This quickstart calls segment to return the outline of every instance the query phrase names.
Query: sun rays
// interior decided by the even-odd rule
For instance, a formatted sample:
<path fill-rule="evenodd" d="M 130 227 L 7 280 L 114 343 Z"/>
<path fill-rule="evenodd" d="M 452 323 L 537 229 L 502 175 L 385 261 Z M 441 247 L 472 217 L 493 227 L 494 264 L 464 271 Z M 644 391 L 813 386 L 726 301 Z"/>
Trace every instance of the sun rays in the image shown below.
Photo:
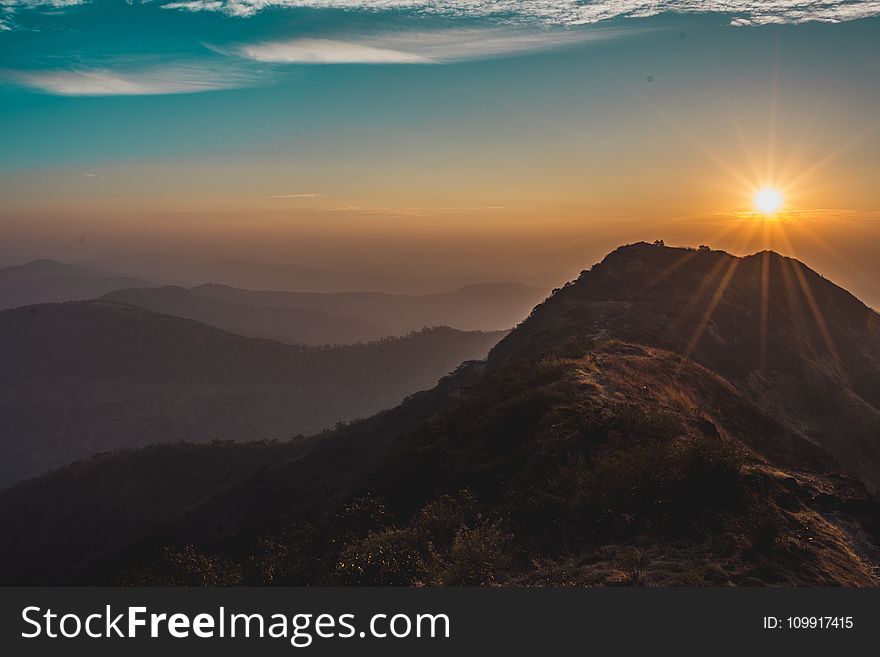
<path fill-rule="evenodd" d="M 694 161 L 703 161 L 711 166 L 682 177 L 689 188 L 711 191 L 707 198 L 715 197 L 721 206 L 713 214 L 738 222 L 798 222 L 812 218 L 818 198 L 847 198 L 840 192 L 857 181 L 851 177 L 843 178 L 828 175 L 829 168 L 847 154 L 863 145 L 880 130 L 880 120 L 850 131 L 835 142 L 822 141 L 822 110 L 818 107 L 808 114 L 800 106 L 794 114 L 781 105 L 780 76 L 777 63 L 770 61 L 766 108 L 762 110 L 760 98 L 748 105 L 742 104 L 742 98 L 717 84 L 718 117 L 728 122 L 727 130 L 700 133 L 700 122 L 686 122 L 663 105 L 659 98 L 626 81 L 620 80 L 641 105 L 678 135 L 682 145 L 693 149 Z M 825 202 L 822 212 L 842 212 L 841 208 L 830 210 Z M 766 120 L 757 118 L 765 111 Z"/>
<path fill-rule="evenodd" d="M 754 300 L 755 312 L 745 314 L 742 321 L 752 321 L 751 316 L 758 320 L 758 342 L 754 365 L 759 370 L 766 370 L 771 363 L 768 353 L 774 305 L 786 304 L 797 321 L 796 331 L 812 332 L 820 342 L 816 348 L 825 352 L 832 372 L 843 382 L 847 381 L 846 369 L 836 346 L 831 328 L 822 311 L 812 279 L 797 260 L 798 254 L 789 233 L 794 228 L 805 233 L 828 253 L 845 262 L 844 258 L 802 223 L 800 214 L 780 209 L 776 213 L 753 210 L 736 214 L 737 221 L 726 221 L 709 242 L 723 238 L 733 241 L 727 249 L 736 254 L 758 251 L 760 259 L 760 279 L 759 294 Z M 739 257 L 721 258 L 713 265 L 688 302 L 670 324 L 671 331 L 679 332 L 689 325 L 694 326 L 684 347 L 685 359 L 692 359 L 708 329 L 715 314 L 744 260 Z M 658 278 L 663 279 L 701 254 L 695 250 L 686 253 Z M 770 285 L 775 274 L 782 285 Z M 774 250 L 785 255 L 773 257 Z"/>
<path fill-rule="evenodd" d="M 843 210 L 811 209 L 809 203 L 815 200 L 817 191 L 833 191 L 832 177 L 823 181 L 820 176 L 827 167 L 874 134 L 879 126 L 877 122 L 824 153 L 818 153 L 809 147 L 812 131 L 807 124 L 795 138 L 781 139 L 780 126 L 786 127 L 779 105 L 778 77 L 774 76 L 768 98 L 766 132 L 760 135 L 747 131 L 729 100 L 726 104 L 732 135 L 742 154 L 716 149 L 710 140 L 701 138 L 694 128 L 677 120 L 657 103 L 636 90 L 636 95 L 651 111 L 679 134 L 683 143 L 691 145 L 701 158 L 714 165 L 711 179 L 690 181 L 716 189 L 718 198 L 739 199 L 737 206 L 715 213 L 721 224 L 716 232 L 703 241 L 711 245 L 722 239 L 726 242 L 725 249 L 735 254 L 758 252 L 757 268 L 760 279 L 759 292 L 754 301 L 754 312 L 744 312 L 742 322 L 758 321 L 758 341 L 754 365 L 760 371 L 772 366 L 771 339 L 775 306 L 787 304 L 799 326 L 786 328 L 813 341 L 814 348 L 826 358 L 829 373 L 845 383 L 847 375 L 828 320 L 823 314 L 817 279 L 793 258 L 799 258 L 789 232 L 797 231 L 840 263 L 849 267 L 848 259 L 835 250 L 810 227 L 810 222 L 840 220 Z M 737 275 L 756 275 L 753 270 L 743 272 L 743 258 L 718 258 L 688 301 L 671 321 L 669 328 L 672 335 L 685 333 L 684 355 L 688 359 L 698 351 L 720 305 Z M 658 277 L 657 283 L 698 257 L 709 257 L 697 251 L 689 251 Z M 783 253 L 775 258 L 772 251 Z"/>
<path fill-rule="evenodd" d="M 754 365 L 757 370 L 766 370 L 770 364 L 769 351 L 769 338 L 774 305 L 786 304 L 797 325 L 786 330 L 794 330 L 793 340 L 797 334 L 810 336 L 814 329 L 821 344 L 815 345 L 816 350 L 825 351 L 831 372 L 843 383 L 847 382 L 846 368 L 835 343 L 833 334 L 810 279 L 814 277 L 796 259 L 796 252 L 783 223 L 760 223 L 753 222 L 740 229 L 738 243 L 740 247 L 754 238 L 754 233 L 760 229 L 764 243 L 771 243 L 770 233 L 775 233 L 775 238 L 785 245 L 784 250 L 793 257 L 774 256 L 772 250 L 766 249 L 755 255 L 760 258 L 760 279 L 759 294 L 754 300 L 756 312 L 743 313 L 743 322 L 758 320 L 758 342 Z M 727 256 L 718 259 L 680 312 L 669 325 L 673 333 L 682 331 L 689 324 L 695 325 L 684 348 L 684 356 L 687 361 L 697 352 L 720 304 L 745 260 L 741 257 Z M 700 255 L 700 251 L 689 251 L 658 278 L 664 278 Z M 774 275 L 773 267 L 779 267 L 778 275 L 781 280 L 781 297 L 779 286 L 770 285 Z"/>

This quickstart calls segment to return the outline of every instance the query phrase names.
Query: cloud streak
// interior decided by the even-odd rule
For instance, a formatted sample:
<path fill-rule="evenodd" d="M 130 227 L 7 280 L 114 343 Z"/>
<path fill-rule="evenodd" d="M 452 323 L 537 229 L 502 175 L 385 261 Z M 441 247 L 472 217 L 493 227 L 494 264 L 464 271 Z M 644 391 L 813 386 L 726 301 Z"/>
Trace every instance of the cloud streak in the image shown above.
<path fill-rule="evenodd" d="M 429 32 L 403 32 L 372 36 L 354 36 L 329 39 L 301 38 L 242 46 L 236 52 L 245 58 L 266 63 L 324 64 L 436 64 L 512 55 L 523 52 L 563 47 L 568 44 L 603 38 L 611 34 L 619 34 L 619 30 L 566 31 L 545 29 L 536 31 L 521 32 L 490 28 L 486 29 L 448 30 Z"/>
<path fill-rule="evenodd" d="M 329 64 L 357 63 L 374 64 L 405 64 L 432 63 L 427 58 L 414 53 L 409 53 L 397 49 L 368 44 L 363 42 L 322 39 L 301 38 L 287 41 L 269 42 L 241 47 L 239 53 L 246 58 L 261 62 L 272 63 Z"/>
<path fill-rule="evenodd" d="M 290 199 L 313 198 L 318 198 L 323 196 L 322 194 L 314 193 L 293 193 L 291 194 L 279 194 L 266 196 L 265 198 L 270 199 Z"/>
<path fill-rule="evenodd" d="M 251 17 L 266 9 L 278 8 L 301 9 L 330 9 L 376 13 L 390 12 L 452 18 L 488 18 L 510 23 L 576 26 L 596 23 L 615 18 L 638 18 L 668 13 L 687 14 L 721 13 L 731 16 L 730 24 L 736 26 L 782 23 L 800 23 L 813 21 L 840 22 L 880 16 L 880 0 L 179 0 L 166 2 L 156 3 L 164 9 L 191 12 L 217 12 L 236 17 Z M 62 9 L 78 5 L 89 4 L 90 0 L 0 0 L 0 31 L 13 29 L 15 12 L 29 10 Z"/>
<path fill-rule="evenodd" d="M 253 82 L 252 78 L 237 72 L 222 72 L 198 66 L 174 65 L 127 72 L 108 69 L 62 69 L 27 71 L 6 71 L 4 77 L 20 85 L 55 95 L 72 96 L 135 96 L 195 93 L 228 89 L 245 86 Z"/>
<path fill-rule="evenodd" d="M 0 0 L 0 32 L 14 30 L 15 26 L 14 15 L 20 10 L 38 9 L 42 10 L 49 9 L 57 10 L 84 4 L 89 0 Z"/>
<path fill-rule="evenodd" d="M 800 23 L 812 21 L 841 22 L 880 15 L 880 0 L 185 0 L 163 4 L 163 8 L 190 11 L 212 11 L 240 17 L 252 16 L 267 8 L 299 8 L 356 10 L 374 12 L 398 11 L 450 17 L 491 18 L 571 26 L 589 24 L 620 17 L 644 17 L 667 13 L 720 13 L 732 15 L 731 25 L 751 25 L 775 23 Z"/>

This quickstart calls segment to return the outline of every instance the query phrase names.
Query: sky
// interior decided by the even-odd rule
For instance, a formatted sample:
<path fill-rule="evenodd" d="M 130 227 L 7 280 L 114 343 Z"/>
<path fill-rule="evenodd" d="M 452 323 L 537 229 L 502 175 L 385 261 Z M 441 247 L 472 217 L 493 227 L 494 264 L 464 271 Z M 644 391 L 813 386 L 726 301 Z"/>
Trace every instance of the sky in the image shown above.
<path fill-rule="evenodd" d="M 175 263 L 231 258 L 349 271 L 392 272 L 439 278 L 464 275 L 560 284 L 623 242 L 656 239 L 746 253 L 768 247 L 798 257 L 877 307 L 880 300 L 880 0 L 705 0 L 192 0 L 0 0 L 0 265 L 47 257 L 76 262 Z M 755 212 L 753 197 L 766 185 L 781 190 L 784 207 L 772 217 Z"/>

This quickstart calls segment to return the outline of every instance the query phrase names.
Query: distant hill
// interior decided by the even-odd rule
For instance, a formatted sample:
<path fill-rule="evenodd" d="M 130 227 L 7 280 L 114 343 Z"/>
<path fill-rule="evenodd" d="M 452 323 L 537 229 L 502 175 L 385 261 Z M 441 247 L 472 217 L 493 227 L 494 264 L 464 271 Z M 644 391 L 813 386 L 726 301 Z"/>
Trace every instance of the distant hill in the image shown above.
<path fill-rule="evenodd" d="M 132 287 L 148 287 L 156 284 L 139 278 L 119 275 L 52 260 L 36 260 L 26 264 L 0 268 L 0 309 L 13 308 L 31 304 L 91 299 L 116 289 Z"/>
<path fill-rule="evenodd" d="M 373 324 L 390 328 L 399 333 L 427 326 L 446 325 L 465 330 L 492 330 L 507 329 L 515 325 L 546 297 L 547 290 L 511 283 L 487 283 L 468 286 L 444 293 L 420 295 L 396 295 L 366 292 L 334 293 L 330 294 L 290 292 L 252 291 L 211 284 L 194 287 L 191 292 L 207 298 L 284 308 L 310 308 L 337 315 L 355 317 Z"/>
<path fill-rule="evenodd" d="M 164 286 L 151 288 L 133 288 L 118 290 L 102 296 L 102 300 L 134 305 L 164 314 L 195 320 L 242 335 L 267 338 L 293 344 L 319 345 L 367 342 L 408 332 L 376 325 L 355 317 L 334 315 L 319 309 L 275 306 L 249 302 L 246 295 L 241 295 L 241 299 L 225 298 L 200 293 L 205 287 L 190 289 L 174 286 Z"/>
<path fill-rule="evenodd" d="M 149 277 L 165 280 L 170 276 L 177 282 L 189 282 L 195 284 L 211 281 L 224 285 L 255 290 L 278 290 L 326 293 L 350 292 L 354 290 L 418 295 L 443 292 L 465 286 L 497 280 L 549 288 L 552 282 L 559 279 L 559 274 L 549 272 L 525 274 L 517 271 L 502 272 L 487 281 L 486 275 L 473 274 L 445 275 L 422 272 L 416 267 L 402 271 L 382 272 L 374 269 L 345 271 L 317 269 L 290 263 L 268 263 L 229 258 L 183 265 L 165 262 L 159 268 L 147 258 L 133 254 L 104 254 L 101 261 L 110 263 L 114 268 L 126 267 L 131 260 L 142 262 L 143 271 L 152 272 Z"/>
<path fill-rule="evenodd" d="M 95 301 L 31 306 L 0 312 L 0 456 L 0 486 L 99 452 L 171 441 L 204 442 L 221 439 L 249 440 L 288 439 L 302 433 L 310 433 L 396 405 L 407 395 L 430 386 L 463 361 L 484 356 L 501 335 L 440 328 L 429 329 L 401 338 L 342 348 L 319 349 L 293 346 L 235 335 L 199 323 L 123 305 Z"/>
<path fill-rule="evenodd" d="M 170 445 L 101 456 L 0 492 L 0 526 L 13 529 L 0 544 L 0 582 L 17 583 L 439 585 L 820 585 L 877 586 L 880 549 L 878 426 L 875 421 L 880 395 L 880 324 L 876 313 L 799 262 L 768 252 L 742 259 L 720 252 L 635 244 L 617 250 L 554 294 L 498 344 L 483 363 L 466 363 L 432 389 L 411 396 L 397 407 L 308 440 L 266 445 Z"/>
<path fill-rule="evenodd" d="M 499 283 L 474 285 L 441 294 L 421 295 L 396 295 L 366 292 L 340 293 L 312 293 L 246 290 L 213 284 L 206 284 L 188 289 L 172 286 L 118 290 L 103 296 L 104 300 L 135 305 L 162 313 L 196 320 L 240 334 L 311 345 L 348 344 L 395 335 L 403 335 L 426 326 L 449 326 L 464 330 L 499 330 L 511 328 L 547 295 L 543 290 L 520 285 Z"/>

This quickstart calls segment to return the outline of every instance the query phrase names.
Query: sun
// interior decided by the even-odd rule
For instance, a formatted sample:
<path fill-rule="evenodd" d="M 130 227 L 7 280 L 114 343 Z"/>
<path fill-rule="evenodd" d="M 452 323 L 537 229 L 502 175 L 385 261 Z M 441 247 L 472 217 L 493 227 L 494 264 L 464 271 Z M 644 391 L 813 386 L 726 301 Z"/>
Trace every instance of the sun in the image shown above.
<path fill-rule="evenodd" d="M 784 198 L 782 192 L 778 189 L 771 187 L 761 187 L 755 194 L 753 198 L 754 209 L 758 212 L 767 215 L 774 215 L 782 209 Z"/>

